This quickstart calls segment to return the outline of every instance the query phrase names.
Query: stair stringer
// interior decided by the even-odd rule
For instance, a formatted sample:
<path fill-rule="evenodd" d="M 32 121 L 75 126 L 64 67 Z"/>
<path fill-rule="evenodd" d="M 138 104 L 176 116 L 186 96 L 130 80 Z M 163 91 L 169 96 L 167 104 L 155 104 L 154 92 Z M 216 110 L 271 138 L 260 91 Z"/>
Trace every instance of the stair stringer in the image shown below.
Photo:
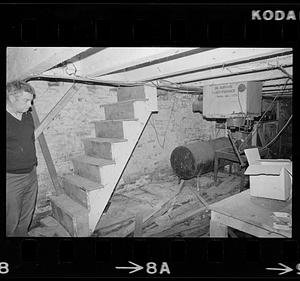
<path fill-rule="evenodd" d="M 147 101 L 138 101 L 134 103 L 135 117 L 139 120 L 135 121 L 124 121 L 123 124 L 124 136 L 127 140 L 127 142 L 121 143 L 113 147 L 113 152 L 115 164 L 113 165 L 105 166 L 101 168 L 101 183 L 104 187 L 93 192 L 93 196 L 89 197 L 90 208 L 88 217 L 89 219 L 89 230 L 90 234 L 93 232 L 114 190 L 123 172 L 146 125 L 153 111 L 157 111 L 157 106 L 153 107 L 153 103 L 147 103 Z"/>

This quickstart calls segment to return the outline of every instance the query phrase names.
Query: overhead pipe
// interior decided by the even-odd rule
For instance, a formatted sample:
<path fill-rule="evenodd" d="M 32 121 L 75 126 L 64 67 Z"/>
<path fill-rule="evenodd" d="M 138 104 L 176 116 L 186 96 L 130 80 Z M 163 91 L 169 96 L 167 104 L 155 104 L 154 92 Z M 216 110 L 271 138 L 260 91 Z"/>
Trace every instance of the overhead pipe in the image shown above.
<path fill-rule="evenodd" d="M 106 80 L 99 80 L 95 79 L 76 76 L 62 77 L 57 77 L 50 75 L 37 75 L 35 76 L 31 76 L 25 79 L 26 82 L 43 80 L 44 81 L 57 81 L 88 84 L 89 85 L 97 85 L 117 87 L 131 87 L 144 85 L 148 85 L 160 89 L 168 91 L 172 91 L 185 92 L 185 94 L 198 95 L 203 93 L 203 87 L 196 87 L 182 86 L 180 85 L 175 87 L 173 83 L 163 83 L 153 84 L 155 83 L 133 82 L 112 81 Z"/>
<path fill-rule="evenodd" d="M 261 72 L 274 70 L 279 69 L 276 67 L 265 67 L 267 68 L 256 69 L 258 70 L 245 71 L 233 73 L 226 74 L 213 77 L 208 77 L 200 79 L 195 79 L 183 82 L 181 82 L 181 84 L 185 84 L 190 83 L 204 81 L 214 79 L 224 78 L 229 77 L 241 75 L 248 74 L 257 73 Z M 291 67 L 294 65 L 292 64 L 286 64 L 288 65 L 284 65 L 284 67 Z M 287 78 L 285 77 L 280 77 L 283 78 Z"/>

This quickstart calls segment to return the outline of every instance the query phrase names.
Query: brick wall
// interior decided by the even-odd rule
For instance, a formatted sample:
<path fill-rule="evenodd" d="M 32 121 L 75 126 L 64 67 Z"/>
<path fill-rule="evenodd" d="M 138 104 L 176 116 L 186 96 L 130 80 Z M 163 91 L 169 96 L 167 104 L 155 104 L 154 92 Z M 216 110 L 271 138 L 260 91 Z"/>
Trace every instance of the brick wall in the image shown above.
<path fill-rule="evenodd" d="M 135 179 L 144 174 L 157 174 L 161 173 L 163 175 L 172 173 L 170 162 L 170 157 L 172 152 L 177 146 L 186 144 L 194 140 L 210 140 L 208 139 L 224 136 L 224 130 L 215 129 L 215 122 L 204 120 L 201 114 L 192 112 L 192 103 L 197 97 L 183 94 L 165 93 L 158 97 L 158 113 L 153 113 L 140 139 L 123 175 L 124 182 Z"/>
<path fill-rule="evenodd" d="M 123 181 L 128 182 L 136 180 L 144 175 L 148 174 L 161 176 L 172 173 L 170 162 L 170 155 L 174 148 L 194 140 L 206 140 L 225 135 L 222 130 L 215 130 L 215 123 L 203 119 L 201 114 L 192 112 L 192 103 L 196 98 L 195 96 L 172 93 L 159 92 L 158 103 L 159 112 L 152 114 L 122 176 Z M 44 132 L 53 161 L 59 176 L 72 172 L 73 168 L 70 158 L 84 154 L 83 145 L 80 139 L 94 136 L 94 127 L 91 121 L 104 119 L 99 110 L 99 105 L 116 101 L 116 95 L 114 91 L 109 91 L 109 87 L 104 87 L 92 85 L 83 85 Z M 71 83 L 50 83 L 43 81 L 30 82 L 35 87 L 37 94 L 35 105 L 41 121 L 71 86 Z M 54 191 L 48 171 L 38 143 L 36 145 L 39 165 L 37 170 L 39 183 L 38 212 L 42 212 L 50 207 L 45 197 Z"/>

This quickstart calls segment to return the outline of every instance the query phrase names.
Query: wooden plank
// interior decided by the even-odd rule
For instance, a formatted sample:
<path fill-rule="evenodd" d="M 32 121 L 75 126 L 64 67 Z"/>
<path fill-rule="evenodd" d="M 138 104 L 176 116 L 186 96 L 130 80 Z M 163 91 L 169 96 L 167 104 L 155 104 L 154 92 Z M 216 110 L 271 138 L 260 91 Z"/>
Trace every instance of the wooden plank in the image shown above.
<path fill-rule="evenodd" d="M 257 146 L 257 135 L 258 125 L 256 121 L 253 126 L 253 128 L 251 136 L 252 136 L 251 143 L 252 146 Z"/>
<path fill-rule="evenodd" d="M 162 60 L 174 59 L 179 57 L 183 55 L 192 54 L 189 52 L 200 52 L 204 49 L 205 50 L 207 48 L 163 48 L 151 47 L 149 48 L 140 47 L 136 48 L 107 48 L 103 51 L 95 54 L 79 62 L 82 64 L 77 66 L 81 68 L 83 73 L 90 77 L 97 77 L 125 71 L 127 72 L 134 69 L 137 69 L 137 67 L 143 67 L 158 63 Z M 114 62 L 107 58 L 111 57 L 115 57 Z"/>
<path fill-rule="evenodd" d="M 245 75 L 251 73 L 262 73 L 265 71 L 269 71 L 273 72 L 274 71 L 278 73 L 278 75 L 283 75 L 279 69 L 275 69 L 270 67 L 269 63 L 273 63 L 275 62 L 282 63 L 283 66 L 292 72 L 291 68 L 293 64 L 293 59 L 292 55 L 287 55 L 289 56 L 278 57 L 268 60 L 261 59 L 260 61 L 256 61 L 251 63 L 242 63 L 242 60 L 236 64 L 229 67 L 224 67 L 220 66 L 216 68 L 205 67 L 207 68 L 197 71 L 199 72 L 194 72 L 188 71 L 183 75 L 173 77 L 169 77 L 168 80 L 174 83 L 178 83 L 180 81 L 186 81 L 183 83 L 190 83 L 193 81 L 203 81 L 209 79 L 221 78 L 225 78 L 225 77 L 229 80 L 231 76 L 241 75 Z M 246 81 L 242 79 L 239 81 Z M 248 81 L 252 81 L 250 80 L 245 80 Z"/>
<path fill-rule="evenodd" d="M 228 227 L 225 225 L 217 221 L 211 220 L 210 223 L 210 237 L 213 238 L 224 237 L 228 237 Z"/>
<path fill-rule="evenodd" d="M 47 115 L 43 120 L 40 125 L 36 128 L 35 133 L 35 138 L 38 138 L 39 136 L 43 131 L 56 116 L 71 99 L 76 92 L 83 86 L 78 84 L 74 83 L 60 100 Z"/>
<path fill-rule="evenodd" d="M 156 233 L 165 231 L 169 234 L 168 230 L 174 227 L 178 224 L 184 224 L 189 219 L 195 216 L 201 217 L 210 216 L 210 211 L 205 208 L 202 203 L 189 193 L 191 201 L 189 201 L 176 208 L 171 210 L 174 197 L 168 200 L 168 206 L 162 207 L 165 203 L 163 203 L 155 207 L 147 217 L 153 216 L 151 220 L 148 221 L 146 225 L 143 222 L 143 237 L 148 237 L 151 233 L 155 236 Z M 133 229 L 134 231 L 134 222 L 135 216 L 123 220 L 103 228 L 99 228 L 99 236 L 114 237 L 120 237 L 130 235 L 130 229 L 129 230 L 127 235 L 126 234 L 127 227 Z M 210 202 L 214 202 L 223 198 L 229 195 L 228 193 L 232 190 L 234 185 L 239 184 L 236 182 L 231 182 L 234 177 L 230 177 L 217 187 L 211 187 L 212 191 L 210 193 Z M 182 191 L 179 185 L 176 190 L 178 194 Z M 211 197 L 213 194 L 217 194 L 217 197 Z M 181 204 L 177 200 L 174 204 Z M 160 212 L 156 213 L 158 209 Z M 160 226 L 157 226 L 158 222 Z"/>
<path fill-rule="evenodd" d="M 142 68 L 151 66 L 152 65 L 156 65 L 162 63 L 171 61 L 177 59 L 188 57 L 188 56 L 211 50 L 214 48 L 179 48 L 177 49 L 170 50 L 173 52 L 168 51 L 163 53 L 161 53 L 159 58 L 151 57 L 145 57 L 141 58 L 133 63 L 131 62 L 129 66 L 124 67 L 120 67 L 117 69 L 113 71 L 107 71 L 106 73 L 102 74 L 101 75 L 107 75 L 125 72 L 131 71 Z M 88 74 L 88 76 L 100 76 L 98 72 L 91 74 L 93 75 Z M 184 50 L 189 49 L 186 51 Z"/>
<path fill-rule="evenodd" d="M 203 197 L 199 194 L 190 186 L 188 186 L 189 189 L 196 197 L 205 207 L 207 210 L 209 207 L 209 205 Z"/>
<path fill-rule="evenodd" d="M 291 232 L 285 232 L 277 230 L 273 228 L 273 222 L 272 213 L 275 211 L 281 211 L 290 207 L 291 209 L 291 201 L 282 201 L 256 197 L 250 196 L 250 191 L 249 189 L 237 194 L 210 205 L 210 209 L 218 213 L 239 221 L 246 222 L 247 224 L 251 224 L 266 231 L 277 233 L 280 235 L 283 235 L 287 237 L 291 237 Z"/>
<path fill-rule="evenodd" d="M 202 203 L 199 203 L 198 201 L 195 203 L 188 203 L 181 206 L 173 210 L 169 215 L 169 217 L 171 220 L 177 217 L 179 217 L 185 214 L 191 210 L 202 208 Z"/>
<path fill-rule="evenodd" d="M 176 197 L 182 192 L 183 188 L 184 180 L 181 180 L 179 187 L 179 191 L 169 200 L 165 203 L 163 204 L 162 208 L 159 209 L 153 213 L 149 215 L 144 224 L 145 227 L 153 222 L 154 222 L 155 218 L 159 216 L 160 216 L 167 211 L 168 211 L 173 208 L 173 207 L 175 203 Z"/>
<path fill-rule="evenodd" d="M 143 223 L 144 227 L 145 227 L 150 224 L 155 220 L 155 218 L 161 215 L 167 211 L 172 205 L 173 201 L 173 197 L 163 204 L 162 205 L 160 204 L 156 207 L 152 213 L 143 219 Z M 134 229 L 134 225 L 132 222 L 124 231 L 123 236 L 128 236 Z"/>
<path fill-rule="evenodd" d="M 105 76 L 115 80 L 138 81 L 147 81 L 165 79 L 174 82 L 184 81 L 190 77 L 199 77 L 199 73 L 205 72 L 224 72 L 229 73 L 234 68 L 238 68 L 243 62 L 243 70 L 249 65 L 249 69 L 258 68 L 262 65 L 261 61 L 272 62 L 277 62 L 278 60 L 284 65 L 283 61 L 290 61 L 292 49 L 286 49 L 240 48 L 217 48 L 212 50 L 196 54 L 172 61 L 166 62 L 157 65 L 152 65 L 133 71 L 124 72 L 120 74 L 114 74 L 107 76 Z M 178 63 L 178 67 L 174 69 L 174 63 Z"/>
<path fill-rule="evenodd" d="M 183 224 L 185 224 L 185 222 L 195 216 L 201 216 L 204 218 L 209 216 L 205 207 L 200 207 L 200 209 L 198 205 L 198 207 L 192 210 L 186 212 L 178 216 L 171 220 L 167 223 L 158 227 L 154 227 L 149 230 L 147 229 L 144 230 L 145 234 L 143 235 L 148 237 L 160 235 L 169 235 L 170 233 L 170 229 L 174 229 L 174 231 L 179 231 L 179 229 L 183 229 L 178 225 Z"/>
<path fill-rule="evenodd" d="M 21 80 L 25 79 L 32 75 L 40 74 L 47 70 L 68 59 L 90 48 L 85 47 L 69 48 L 65 47 L 8 47 L 7 50 L 7 82 L 18 79 Z"/>
<path fill-rule="evenodd" d="M 89 236 L 88 214 L 88 210 L 76 202 L 66 195 L 64 194 L 58 196 L 51 196 L 49 197 L 51 204 L 54 218 L 74 237 L 85 237 Z"/>
<path fill-rule="evenodd" d="M 144 228 L 144 236 L 155 236 L 159 234 L 157 233 L 165 233 L 169 234 L 168 230 L 171 228 L 175 228 L 176 225 L 186 222 L 189 219 L 195 216 L 201 216 L 204 218 L 208 216 L 210 216 L 210 212 L 205 206 L 201 207 L 202 203 L 196 202 L 198 203 L 191 203 L 189 208 L 185 205 L 176 209 L 170 213 L 169 217 L 170 219 L 168 222 L 166 219 L 166 224 L 158 227 L 154 227 L 150 229 L 149 230 Z M 233 178 L 228 178 L 221 184 L 217 187 L 215 187 L 216 191 L 224 189 L 229 183 L 232 179 Z M 221 199 L 214 198 L 212 201 L 214 202 Z M 226 195 L 227 193 L 229 191 L 226 191 Z"/>
<path fill-rule="evenodd" d="M 266 146 L 265 145 L 265 142 L 264 133 L 263 133 L 261 128 L 258 129 L 258 133 L 261 143 L 262 147 Z"/>
<path fill-rule="evenodd" d="M 232 83 L 236 83 L 242 81 L 246 82 L 247 81 L 258 81 L 273 80 L 280 79 L 284 77 L 280 70 L 273 69 L 267 68 L 264 70 L 259 70 L 259 69 L 251 71 L 247 71 L 239 72 L 235 74 L 230 74 L 230 73 L 217 76 L 215 72 L 212 69 L 211 73 L 207 73 L 206 76 L 200 76 L 192 80 L 188 80 L 182 83 L 182 85 L 188 86 L 190 85 L 199 86 L 199 87 L 207 85 L 215 84 Z M 292 65 L 287 68 L 292 72 Z M 172 81 L 171 79 L 168 80 Z"/>
<path fill-rule="evenodd" d="M 155 208 L 153 212 L 143 219 L 143 226 L 145 227 L 153 222 L 154 222 L 155 218 L 163 214 L 168 210 L 170 209 L 170 208 L 174 203 L 174 201 L 176 197 L 181 192 L 183 188 L 184 180 L 181 180 L 181 182 L 179 186 L 179 191 L 170 199 L 162 204 L 160 204 L 157 206 Z M 124 230 L 123 236 L 128 236 L 133 230 L 135 225 L 131 224 Z"/>
<path fill-rule="evenodd" d="M 214 236 L 217 235 L 223 235 L 225 234 L 221 232 L 223 231 L 228 231 L 224 229 L 228 227 L 228 226 L 244 232 L 252 235 L 256 237 L 265 238 L 283 238 L 288 236 L 286 236 L 278 233 L 274 231 L 269 231 L 263 228 L 257 226 L 253 224 L 233 218 L 223 214 L 212 211 L 211 216 L 211 224 L 210 231 L 212 231 L 211 236 L 212 237 L 225 237 L 223 236 Z M 227 238 L 227 233 L 226 236 Z"/>
<path fill-rule="evenodd" d="M 184 221 L 179 224 L 173 225 L 169 228 L 159 232 L 154 232 L 154 228 L 151 235 L 147 235 L 147 233 L 144 234 L 144 237 L 172 237 L 172 236 L 180 234 L 182 232 L 199 229 L 202 229 L 204 233 L 205 232 L 206 232 L 205 228 L 209 226 L 210 221 L 209 217 L 205 217 L 201 223 L 194 224 L 196 223 L 190 225 L 186 225 Z"/>
<path fill-rule="evenodd" d="M 131 223 L 129 222 L 135 219 L 135 216 L 131 216 L 123 220 L 113 223 L 109 225 L 104 226 L 104 227 L 97 228 L 96 227 L 95 232 L 100 232 L 104 236 L 109 233 L 114 231 L 119 230 L 119 228 L 125 225 L 125 226 Z"/>
<path fill-rule="evenodd" d="M 143 225 L 143 214 L 141 213 L 137 213 L 135 219 L 135 224 L 134 237 L 139 237 L 143 236 L 143 229 L 142 231 Z"/>
<path fill-rule="evenodd" d="M 56 220 L 53 217 L 49 216 L 40 220 L 40 222 L 43 226 L 48 227 L 54 227 L 55 229 L 55 235 L 53 236 L 64 237 L 71 237 L 70 235 L 62 225 Z"/>
<path fill-rule="evenodd" d="M 56 192 L 56 195 L 62 194 L 63 190 L 59 183 L 56 170 L 50 153 L 45 137 L 43 133 L 41 133 L 38 138 L 39 143 L 49 172 L 50 177 Z M 40 123 L 35 107 L 32 104 L 32 114 L 35 126 L 38 126 Z"/>

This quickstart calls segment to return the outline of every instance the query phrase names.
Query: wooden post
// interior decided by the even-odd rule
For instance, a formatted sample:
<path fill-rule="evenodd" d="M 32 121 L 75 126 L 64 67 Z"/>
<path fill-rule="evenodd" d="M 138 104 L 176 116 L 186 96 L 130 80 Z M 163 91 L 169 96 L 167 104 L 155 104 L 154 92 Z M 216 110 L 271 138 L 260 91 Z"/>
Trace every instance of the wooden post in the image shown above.
<path fill-rule="evenodd" d="M 80 85 L 78 86 L 75 82 L 60 100 L 53 108 L 48 114 L 36 128 L 35 133 L 35 138 L 38 138 L 39 136 L 43 131 L 49 124 L 57 115 L 70 100 L 76 92 L 80 89 L 82 85 Z"/>
<path fill-rule="evenodd" d="M 216 222 L 211 220 L 210 223 L 210 237 L 213 238 L 228 237 L 228 227 L 226 225 L 220 224 L 222 223 Z"/>
<path fill-rule="evenodd" d="M 253 126 L 252 140 L 251 143 L 252 146 L 257 146 L 257 130 L 259 129 L 257 123 L 255 122 Z"/>
<path fill-rule="evenodd" d="M 134 237 L 141 237 L 143 233 L 143 214 L 141 213 L 137 213 L 135 219 L 135 224 Z"/>
<path fill-rule="evenodd" d="M 281 128 L 282 126 L 281 127 L 281 122 L 280 113 L 281 105 L 280 101 L 277 101 L 276 114 L 276 119 L 278 123 L 277 133 Z M 278 156 L 281 157 L 282 151 L 282 133 L 279 138 L 279 145 L 278 152 Z"/>
<path fill-rule="evenodd" d="M 212 220 L 210 222 L 210 237 L 212 238 L 225 237 L 223 238 L 228 237 L 228 228 L 227 226 L 220 223 L 216 221 Z"/>
<path fill-rule="evenodd" d="M 266 143 L 265 142 L 265 137 L 264 139 L 265 131 L 264 129 L 262 133 L 262 131 L 259 127 L 258 129 L 258 133 L 261 143 L 262 147 L 264 147 Z"/>
<path fill-rule="evenodd" d="M 218 169 L 219 159 L 216 151 L 215 155 L 214 164 L 214 181 L 216 184 L 217 180 Z"/>
<path fill-rule="evenodd" d="M 61 187 L 59 183 L 55 167 L 53 163 L 51 155 L 44 135 L 42 131 L 38 138 L 39 143 L 45 160 L 51 179 L 57 195 L 62 194 L 63 192 Z M 35 107 L 32 104 L 32 114 L 35 126 L 38 126 L 40 123 Z"/>

